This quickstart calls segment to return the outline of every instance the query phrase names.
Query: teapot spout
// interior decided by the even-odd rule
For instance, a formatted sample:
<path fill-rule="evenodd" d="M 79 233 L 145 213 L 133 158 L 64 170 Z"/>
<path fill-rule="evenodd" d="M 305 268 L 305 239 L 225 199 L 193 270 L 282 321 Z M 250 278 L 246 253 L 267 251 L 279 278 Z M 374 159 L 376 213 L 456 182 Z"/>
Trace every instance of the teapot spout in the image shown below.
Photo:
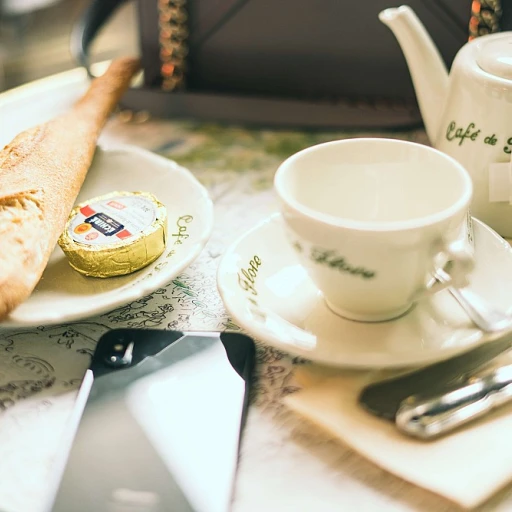
<path fill-rule="evenodd" d="M 417 99 L 428 136 L 432 144 L 435 144 L 448 90 L 449 76 L 444 62 L 437 48 L 421 22 L 410 7 L 404 5 L 397 8 L 390 8 L 383 11 L 379 14 L 379 19 L 392 30 L 404 54 L 416 93 Z"/>

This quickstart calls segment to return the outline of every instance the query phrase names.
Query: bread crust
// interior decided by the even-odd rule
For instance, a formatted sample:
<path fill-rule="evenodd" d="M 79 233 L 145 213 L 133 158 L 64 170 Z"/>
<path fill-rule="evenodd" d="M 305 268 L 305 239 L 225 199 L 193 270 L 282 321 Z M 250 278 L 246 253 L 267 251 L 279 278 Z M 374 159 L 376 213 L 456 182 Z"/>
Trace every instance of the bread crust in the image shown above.
<path fill-rule="evenodd" d="M 139 59 L 123 58 L 113 61 L 105 73 L 92 81 L 88 90 L 68 112 L 45 123 L 20 133 L 0 153 L 0 319 L 5 317 L 31 294 L 41 277 L 77 197 L 93 158 L 98 137 L 108 117 L 129 85 L 132 77 L 140 67 Z"/>

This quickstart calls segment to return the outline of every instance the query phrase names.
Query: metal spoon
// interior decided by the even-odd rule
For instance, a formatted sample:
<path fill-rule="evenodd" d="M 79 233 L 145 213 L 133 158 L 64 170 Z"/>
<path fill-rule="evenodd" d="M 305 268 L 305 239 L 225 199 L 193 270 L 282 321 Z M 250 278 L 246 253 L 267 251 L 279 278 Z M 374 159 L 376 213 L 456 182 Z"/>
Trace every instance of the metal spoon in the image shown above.
<path fill-rule="evenodd" d="M 450 286 L 451 278 L 445 269 L 439 268 L 434 272 L 432 285 L 436 282 L 446 285 L 448 291 L 464 310 L 473 323 L 483 331 L 493 333 L 512 329 L 512 317 L 502 312 L 495 309 L 487 303 L 480 297 L 467 288 L 457 288 Z"/>

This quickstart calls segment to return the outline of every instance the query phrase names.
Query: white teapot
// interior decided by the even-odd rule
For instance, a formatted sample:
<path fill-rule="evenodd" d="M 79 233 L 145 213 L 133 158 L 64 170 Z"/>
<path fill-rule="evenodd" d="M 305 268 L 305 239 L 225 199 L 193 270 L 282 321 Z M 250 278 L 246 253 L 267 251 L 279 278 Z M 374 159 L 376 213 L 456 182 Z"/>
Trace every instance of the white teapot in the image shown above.
<path fill-rule="evenodd" d="M 426 130 L 432 145 L 460 162 L 470 173 L 474 186 L 474 196 L 471 209 L 473 215 L 489 225 L 504 237 L 512 237 L 512 31 L 481 36 L 464 45 L 457 54 L 449 74 L 438 51 L 423 25 L 409 6 L 385 9 L 379 15 L 380 20 L 392 30 L 402 49 L 409 68 Z"/>

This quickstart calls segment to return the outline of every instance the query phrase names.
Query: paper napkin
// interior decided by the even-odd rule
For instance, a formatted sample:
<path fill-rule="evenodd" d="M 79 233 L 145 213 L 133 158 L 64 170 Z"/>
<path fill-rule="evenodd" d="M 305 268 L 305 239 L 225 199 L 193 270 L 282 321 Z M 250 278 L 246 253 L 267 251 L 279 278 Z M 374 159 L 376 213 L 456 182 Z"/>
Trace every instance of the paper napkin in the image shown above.
<path fill-rule="evenodd" d="M 361 454 L 384 469 L 416 485 L 436 493 L 466 508 L 473 508 L 485 501 L 497 491 L 512 480 L 512 405 L 503 407 L 451 434 L 437 440 L 427 441 L 416 440 L 400 433 L 391 422 L 373 416 L 358 405 L 357 400 L 362 388 L 371 382 L 382 378 L 382 373 L 342 372 L 315 366 L 298 368 L 296 377 L 303 389 L 285 398 L 285 405 L 332 434 Z M 510 362 L 502 359 L 501 363 Z"/>

